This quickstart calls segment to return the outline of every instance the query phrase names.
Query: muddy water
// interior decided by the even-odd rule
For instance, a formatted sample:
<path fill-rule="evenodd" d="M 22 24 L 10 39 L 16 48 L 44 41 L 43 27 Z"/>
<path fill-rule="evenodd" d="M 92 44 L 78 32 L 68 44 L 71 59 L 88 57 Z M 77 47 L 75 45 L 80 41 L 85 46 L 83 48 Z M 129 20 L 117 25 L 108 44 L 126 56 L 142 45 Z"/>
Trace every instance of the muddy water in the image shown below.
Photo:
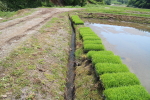
<path fill-rule="evenodd" d="M 103 43 L 105 46 L 107 50 L 111 50 L 112 51 L 117 55 L 119 55 L 122 59 L 123 63 L 127 65 L 130 69 L 131 72 L 135 73 L 140 80 L 142 84 L 149 92 L 150 94 L 150 27 L 147 25 L 145 25 L 135 24 L 122 22 L 118 23 L 118 26 L 114 21 L 110 26 L 108 20 L 107 22 L 95 23 L 86 22 L 85 25 L 92 28 L 95 33 L 99 35 L 103 41 Z M 120 26 L 120 24 L 123 25 L 125 26 Z M 128 26 L 132 26 L 132 27 L 128 27 Z M 134 25 L 136 27 L 133 27 Z M 113 24 L 114 22 L 114 26 Z M 128 24 L 130 25 L 127 25 Z"/>

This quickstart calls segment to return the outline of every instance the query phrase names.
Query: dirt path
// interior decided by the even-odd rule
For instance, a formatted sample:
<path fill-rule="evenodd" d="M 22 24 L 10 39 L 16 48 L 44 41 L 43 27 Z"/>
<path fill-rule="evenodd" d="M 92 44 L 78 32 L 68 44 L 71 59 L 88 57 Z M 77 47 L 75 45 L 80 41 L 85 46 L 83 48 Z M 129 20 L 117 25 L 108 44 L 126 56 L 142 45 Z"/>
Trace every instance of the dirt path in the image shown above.
<path fill-rule="evenodd" d="M 50 19 L 55 15 L 60 13 L 69 11 L 74 10 L 76 10 L 73 8 L 37 8 L 37 11 L 33 13 L 32 14 L 25 17 L 19 18 L 12 20 L 6 22 L 0 23 L 0 60 L 1 60 L 7 56 L 13 49 L 23 41 L 27 39 L 27 38 L 31 36 L 35 33 Z"/>

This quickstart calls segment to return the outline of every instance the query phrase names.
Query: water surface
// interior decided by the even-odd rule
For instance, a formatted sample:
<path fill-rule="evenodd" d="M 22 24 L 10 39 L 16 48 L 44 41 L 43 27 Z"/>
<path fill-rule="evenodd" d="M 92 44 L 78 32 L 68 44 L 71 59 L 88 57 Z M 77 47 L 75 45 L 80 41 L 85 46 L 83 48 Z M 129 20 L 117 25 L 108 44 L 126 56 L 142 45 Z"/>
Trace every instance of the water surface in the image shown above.
<path fill-rule="evenodd" d="M 131 72 L 135 73 L 140 80 L 142 84 L 149 92 L 150 94 L 150 33 L 149 28 L 146 28 L 150 26 L 145 25 L 145 30 L 142 24 L 141 26 L 143 27 L 139 29 L 131 27 L 126 26 L 122 26 L 105 24 L 92 23 L 86 22 L 85 25 L 92 28 L 95 33 L 98 34 L 103 41 L 103 43 L 105 46 L 107 50 L 111 50 L 112 51 L 117 55 L 119 55 L 122 59 L 123 63 L 127 65 L 129 68 Z M 138 27 L 138 25 L 134 26 L 137 27 Z"/>

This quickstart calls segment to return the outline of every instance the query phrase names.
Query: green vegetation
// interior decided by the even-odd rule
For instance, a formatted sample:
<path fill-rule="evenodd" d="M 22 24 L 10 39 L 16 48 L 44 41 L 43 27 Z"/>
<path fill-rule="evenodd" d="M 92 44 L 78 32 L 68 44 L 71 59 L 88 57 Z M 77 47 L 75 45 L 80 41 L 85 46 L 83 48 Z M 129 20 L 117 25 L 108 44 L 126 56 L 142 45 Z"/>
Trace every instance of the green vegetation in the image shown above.
<path fill-rule="evenodd" d="M 102 41 L 100 40 L 85 40 L 83 43 L 83 45 L 88 44 L 102 44 Z"/>
<path fill-rule="evenodd" d="M 79 17 L 78 15 L 72 15 L 71 18 L 73 22 L 75 25 L 79 25 L 79 24 L 83 25 L 84 23 Z"/>
<path fill-rule="evenodd" d="M 127 86 L 114 88 L 106 89 L 104 92 L 104 94 L 107 99 L 108 100 L 150 100 L 150 94 L 146 91 L 144 87 L 140 85 L 134 85 L 132 86 Z"/>
<path fill-rule="evenodd" d="M 50 97 L 52 100 L 56 100 L 57 97 L 61 100 L 65 99 L 64 98 L 64 96 L 66 81 L 66 76 L 68 59 L 69 45 L 68 45 L 70 41 L 70 28 L 67 13 L 62 13 L 64 14 L 56 15 L 57 19 L 55 18 L 50 19 L 42 28 L 43 32 L 41 33 L 39 30 L 38 35 L 35 35 L 29 38 L 23 43 L 16 48 L 8 57 L 0 62 L 2 76 L 0 77 L 0 99 L 10 99 L 13 97 L 14 99 L 18 99 L 31 100 L 35 98 L 37 98 L 41 100 L 45 99 L 48 100 Z M 60 28 L 62 28 L 66 31 L 59 31 Z M 5 95 L 8 97 L 4 98 L 1 95 Z M 61 41 L 65 39 L 65 43 Z M 57 27 L 58 29 L 55 28 Z M 50 32 L 51 34 L 48 33 Z M 26 91 L 21 91 L 24 90 Z"/>
<path fill-rule="evenodd" d="M 87 12 L 92 13 L 90 12 L 95 13 L 104 13 L 108 14 L 121 15 L 125 15 L 139 17 L 150 17 L 150 14 L 149 9 L 143 9 L 128 7 L 115 6 L 103 5 L 94 5 L 90 4 L 84 7 L 87 8 L 83 11 Z M 93 15 L 92 17 L 94 17 Z"/>
<path fill-rule="evenodd" d="M 79 32 L 82 37 L 90 35 L 95 35 L 93 36 L 97 35 L 93 32 L 93 30 L 89 28 L 91 27 L 81 27 L 79 30 Z"/>
<path fill-rule="evenodd" d="M 99 40 L 101 39 L 97 36 L 84 36 L 83 39 L 83 41 L 88 40 Z"/>
<path fill-rule="evenodd" d="M 104 55 L 114 55 L 112 51 L 89 51 L 87 54 L 87 56 L 90 60 L 92 57 L 92 55 L 97 54 L 99 54 L 99 56 Z"/>
<path fill-rule="evenodd" d="M 1 0 L 0 3 L 0 10 L 3 11 L 11 11 L 27 8 L 33 8 L 37 7 L 46 6 L 50 7 L 53 6 L 52 2 L 51 2 L 48 0 Z"/>
<path fill-rule="evenodd" d="M 92 50 L 95 51 L 93 50 L 97 51 L 104 50 L 104 48 L 105 50 L 104 45 L 100 44 L 84 44 L 84 51 L 87 52 Z"/>
<path fill-rule="evenodd" d="M 142 8 L 146 8 L 150 9 L 150 1 L 148 0 L 130 0 L 128 4 L 128 6 L 130 6 Z"/>
<path fill-rule="evenodd" d="M 113 55 L 101 55 L 101 56 L 98 54 L 94 54 L 92 57 L 92 62 L 93 64 L 100 63 L 110 63 L 121 64 L 122 62 L 119 56 Z"/>
<path fill-rule="evenodd" d="M 105 89 L 116 87 L 126 86 L 133 85 L 139 85 L 140 83 L 139 79 L 137 78 L 135 74 L 128 72 L 124 72 L 126 73 L 107 73 L 100 76 L 100 78 Z"/>
<path fill-rule="evenodd" d="M 112 73 L 125 72 L 129 72 L 129 71 L 128 67 L 124 64 L 119 64 L 105 63 L 97 63 L 95 66 L 96 73 L 99 75 L 101 75 L 107 73 Z"/>
<path fill-rule="evenodd" d="M 6 12 L 0 11 L 0 17 L 4 18 L 8 18 L 13 16 L 18 12 L 12 11 L 14 12 L 8 12 L 10 11 Z"/>

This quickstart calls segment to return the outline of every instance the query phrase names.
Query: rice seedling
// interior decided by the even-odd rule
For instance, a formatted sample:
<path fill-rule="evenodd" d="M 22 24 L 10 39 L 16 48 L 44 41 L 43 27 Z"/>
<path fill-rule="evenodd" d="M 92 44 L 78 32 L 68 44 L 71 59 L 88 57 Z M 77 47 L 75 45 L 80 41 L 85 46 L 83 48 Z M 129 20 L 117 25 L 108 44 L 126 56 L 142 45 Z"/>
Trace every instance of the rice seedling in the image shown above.
<path fill-rule="evenodd" d="M 72 15 L 71 18 L 74 23 L 74 24 L 78 25 L 79 24 L 84 24 L 84 22 L 80 19 L 78 15 Z"/>
<path fill-rule="evenodd" d="M 90 28 L 86 27 L 84 28 L 80 28 L 79 31 L 81 36 L 85 35 L 89 34 L 87 35 L 93 34 L 91 35 L 95 34 L 94 31 L 93 32 Z"/>
<path fill-rule="evenodd" d="M 125 72 L 129 72 L 129 71 L 128 67 L 124 64 L 118 64 L 104 63 L 97 63 L 95 66 L 96 73 L 99 75 L 101 75 L 107 73 L 112 73 Z"/>
<path fill-rule="evenodd" d="M 96 54 L 103 55 L 114 55 L 112 51 L 89 51 L 87 54 L 87 56 L 90 60 L 92 56 L 92 55 Z M 96 40 L 94 41 L 99 41 L 97 40 Z M 85 41 L 84 40 L 84 42 L 85 42 Z"/>
<path fill-rule="evenodd" d="M 97 34 L 93 33 L 88 33 L 90 34 L 85 33 L 81 35 L 82 37 L 89 36 L 97 36 Z"/>
<path fill-rule="evenodd" d="M 83 41 L 88 40 L 102 40 L 97 36 L 84 36 L 83 39 Z"/>
<path fill-rule="evenodd" d="M 113 88 L 106 89 L 104 92 L 104 94 L 106 98 L 106 100 L 150 100 L 150 95 L 143 86 L 139 85 L 135 85 L 131 86 L 128 86 Z"/>
<path fill-rule="evenodd" d="M 84 47 L 84 51 L 87 52 L 93 50 L 97 51 L 104 50 L 104 45 L 100 44 L 85 44 Z"/>
<path fill-rule="evenodd" d="M 94 54 L 92 57 L 92 62 L 93 64 L 100 63 L 112 63 L 121 64 L 122 62 L 119 56 L 113 55 L 101 55 L 101 56 L 98 54 Z"/>
<path fill-rule="evenodd" d="M 85 44 L 102 44 L 102 41 L 100 40 L 86 40 L 82 43 Z"/>
<path fill-rule="evenodd" d="M 129 72 L 126 72 L 122 73 L 107 73 L 100 76 L 100 78 L 105 89 L 116 87 L 126 86 L 133 85 L 139 85 L 140 83 L 139 79 L 137 78 L 135 74 Z"/>

